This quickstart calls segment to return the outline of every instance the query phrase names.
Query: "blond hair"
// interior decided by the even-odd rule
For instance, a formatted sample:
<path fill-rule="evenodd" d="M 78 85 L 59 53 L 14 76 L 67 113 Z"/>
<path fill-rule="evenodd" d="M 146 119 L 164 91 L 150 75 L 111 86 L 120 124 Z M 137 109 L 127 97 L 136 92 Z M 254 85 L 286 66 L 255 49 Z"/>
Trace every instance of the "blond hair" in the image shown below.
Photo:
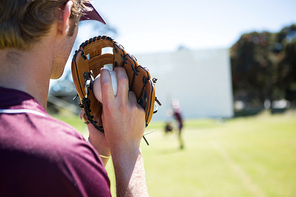
<path fill-rule="evenodd" d="M 23 50 L 27 49 L 34 43 L 39 41 L 41 37 L 47 34 L 51 26 L 57 18 L 56 13 L 57 9 L 62 7 L 70 0 L 0 0 L 0 49 L 9 48 L 17 48 Z M 73 4 L 70 18 L 78 21 L 78 20 L 85 8 L 84 3 L 88 0 L 72 0 Z"/>

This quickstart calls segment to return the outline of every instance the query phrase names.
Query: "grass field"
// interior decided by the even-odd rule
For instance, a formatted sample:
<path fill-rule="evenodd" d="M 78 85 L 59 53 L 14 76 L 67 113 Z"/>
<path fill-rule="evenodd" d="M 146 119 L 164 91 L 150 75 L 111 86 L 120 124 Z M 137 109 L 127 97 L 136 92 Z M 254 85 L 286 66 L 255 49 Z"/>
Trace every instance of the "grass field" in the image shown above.
<path fill-rule="evenodd" d="M 146 136 L 150 143 L 149 147 L 142 141 L 142 150 L 144 157 L 146 173 L 146 178 L 150 196 L 155 197 L 193 196 L 194 197 L 258 197 L 269 197 L 296 196 L 296 112 L 290 111 L 284 114 L 278 115 L 271 115 L 265 112 L 257 116 L 252 117 L 231 119 L 221 123 L 214 120 L 187 120 L 185 124 L 183 136 L 185 143 L 185 150 L 179 150 L 176 132 L 170 135 L 165 135 L 163 129 L 165 123 L 159 122 L 152 122 L 146 130 L 147 132 L 155 128 L 155 132 Z M 80 122 L 71 118 L 61 119 L 73 125 L 85 135 L 85 126 Z M 114 176 L 111 161 L 107 166 L 107 170 L 109 174 L 113 187 L 114 185 Z"/>

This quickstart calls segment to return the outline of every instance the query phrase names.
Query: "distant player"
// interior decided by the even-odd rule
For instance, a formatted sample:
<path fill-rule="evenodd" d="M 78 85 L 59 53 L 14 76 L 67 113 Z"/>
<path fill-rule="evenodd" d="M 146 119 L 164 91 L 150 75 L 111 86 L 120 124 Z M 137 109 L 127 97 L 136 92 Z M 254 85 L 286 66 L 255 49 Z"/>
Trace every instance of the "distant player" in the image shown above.
<path fill-rule="evenodd" d="M 177 121 L 178 125 L 178 138 L 180 146 L 180 149 L 183 149 L 184 147 L 184 142 L 182 138 L 183 119 L 182 116 L 180 106 L 179 100 L 178 99 L 174 99 L 172 102 L 172 106 L 173 108 L 172 110 L 168 110 L 167 113 L 168 116 L 173 116 L 176 121 Z M 165 129 L 167 129 L 168 126 L 170 126 L 169 123 L 168 123 Z"/>

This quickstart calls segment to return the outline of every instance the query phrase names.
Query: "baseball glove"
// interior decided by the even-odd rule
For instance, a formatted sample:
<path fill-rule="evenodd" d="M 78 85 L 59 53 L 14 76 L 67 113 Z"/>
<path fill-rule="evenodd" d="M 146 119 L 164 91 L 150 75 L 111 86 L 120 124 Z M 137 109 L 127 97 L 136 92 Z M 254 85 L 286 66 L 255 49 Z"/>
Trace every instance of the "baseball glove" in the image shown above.
<path fill-rule="evenodd" d="M 79 48 L 75 53 L 72 60 L 72 73 L 73 79 L 80 101 L 80 107 L 84 109 L 85 112 L 84 117 L 85 122 L 93 124 L 95 128 L 104 133 L 101 117 L 102 109 L 102 105 L 95 97 L 93 90 L 93 83 L 95 78 L 99 75 L 101 68 L 108 64 L 113 64 L 113 67 L 124 67 L 126 71 L 129 81 L 129 90 L 133 91 L 136 95 L 138 104 L 144 108 L 145 112 L 145 116 L 146 126 L 148 126 L 154 112 L 155 101 L 160 105 L 161 105 L 155 96 L 155 84 L 156 80 L 154 77 L 152 80 L 150 74 L 147 68 L 140 66 L 137 62 L 136 58 L 126 52 L 123 47 L 116 42 L 112 38 L 105 36 L 97 36 L 99 37 L 94 37 L 82 43 Z M 103 53 L 103 49 L 107 47 L 112 48 L 114 52 L 108 53 Z"/>

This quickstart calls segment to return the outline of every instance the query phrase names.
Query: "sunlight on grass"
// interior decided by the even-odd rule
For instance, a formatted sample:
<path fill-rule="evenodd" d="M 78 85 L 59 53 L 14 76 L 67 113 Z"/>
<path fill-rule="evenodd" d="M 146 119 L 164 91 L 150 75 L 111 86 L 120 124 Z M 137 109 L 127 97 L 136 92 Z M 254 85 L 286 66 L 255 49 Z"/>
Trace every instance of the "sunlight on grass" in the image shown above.
<path fill-rule="evenodd" d="M 179 146 L 176 132 L 169 134 L 164 133 L 164 122 L 152 122 L 145 131 L 147 132 L 153 129 L 156 131 L 146 136 L 151 146 L 147 146 L 143 140 L 141 145 L 145 163 L 146 177 L 149 193 L 151 197 L 196 196 L 211 197 L 236 196 L 244 197 L 263 196 L 296 196 L 296 111 L 289 111 L 284 114 L 278 115 L 271 115 L 265 112 L 257 116 L 231 119 L 224 122 L 209 119 L 197 120 L 186 120 L 183 132 L 185 144 L 185 150 L 179 150 Z M 85 125 L 76 117 L 61 119 L 66 122 L 77 128 L 80 132 L 85 132 Z M 112 185 L 113 195 L 115 194 L 114 183 L 115 185 L 114 174 L 111 161 L 107 166 L 107 171 L 110 177 Z"/>
<path fill-rule="evenodd" d="M 296 161 L 295 157 L 296 149 L 296 113 L 289 113 L 281 115 L 271 115 L 266 112 L 255 117 L 241 118 L 229 120 L 222 124 L 218 124 L 213 120 L 196 120 L 185 126 L 184 132 L 185 150 L 178 150 L 178 143 L 176 134 L 170 135 L 165 135 L 161 128 L 149 136 L 151 145 L 150 147 L 143 146 L 143 152 L 145 159 L 145 166 L 147 174 L 147 180 L 150 196 L 294 196 L 296 193 Z"/>

